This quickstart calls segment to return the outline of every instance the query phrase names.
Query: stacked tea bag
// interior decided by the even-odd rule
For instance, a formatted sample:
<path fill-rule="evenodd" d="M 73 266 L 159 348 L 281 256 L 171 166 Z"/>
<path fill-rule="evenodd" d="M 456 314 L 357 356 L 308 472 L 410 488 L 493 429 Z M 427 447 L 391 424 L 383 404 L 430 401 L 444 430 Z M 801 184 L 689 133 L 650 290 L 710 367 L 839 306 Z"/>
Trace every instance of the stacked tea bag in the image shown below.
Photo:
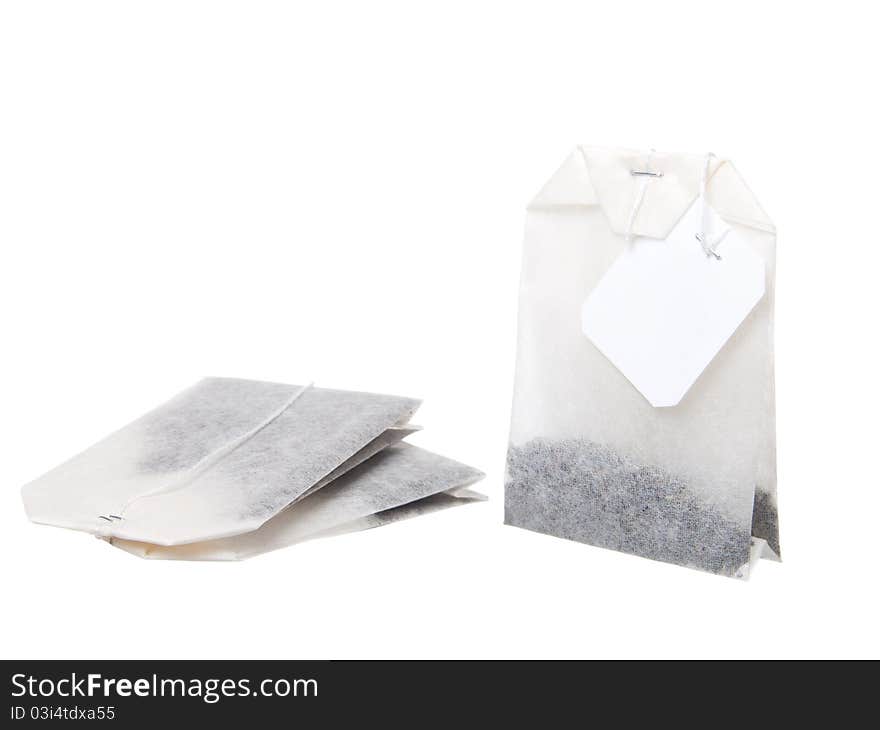
<path fill-rule="evenodd" d="M 91 533 L 117 547 L 143 557 L 197 560 L 238 560 L 314 538 L 383 525 L 394 521 L 483 498 L 468 488 L 484 476 L 477 470 L 401 441 L 418 428 L 408 424 L 420 402 L 403 397 L 225 378 L 207 378 L 23 488 L 25 510 L 32 521 Z"/>

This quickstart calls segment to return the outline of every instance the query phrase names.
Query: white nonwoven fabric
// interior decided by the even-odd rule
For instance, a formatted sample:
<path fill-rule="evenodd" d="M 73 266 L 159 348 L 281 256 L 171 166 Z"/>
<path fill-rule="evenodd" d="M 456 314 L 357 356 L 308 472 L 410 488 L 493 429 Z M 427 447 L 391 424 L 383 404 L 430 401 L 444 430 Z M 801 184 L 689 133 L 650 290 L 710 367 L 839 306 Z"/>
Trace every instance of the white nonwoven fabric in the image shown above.
<path fill-rule="evenodd" d="M 468 466 L 411 445 L 400 443 L 389 446 L 310 496 L 292 505 L 254 531 L 227 538 L 175 546 L 161 546 L 112 538 L 113 545 L 141 557 L 178 560 L 240 560 L 307 540 L 385 525 L 394 521 L 485 498 L 466 488 L 483 477 L 482 473 Z"/>
<path fill-rule="evenodd" d="M 404 426 L 395 426 L 388 429 L 371 441 L 352 456 L 295 499 L 288 507 L 304 499 L 342 475 L 366 461 L 387 447 L 397 443 L 413 433 L 420 430 L 420 427 L 409 424 Z"/>
<path fill-rule="evenodd" d="M 753 540 L 766 542 L 772 555 L 779 556 L 776 496 L 773 326 L 776 230 L 729 160 L 712 159 L 706 171 L 706 155 L 578 147 L 532 202 L 527 211 L 519 303 L 516 374 L 505 492 L 506 523 L 596 545 L 731 576 L 747 576 Z M 581 310 L 597 284 L 634 238 L 662 243 L 700 197 L 701 180 L 706 179 L 706 203 L 764 263 L 765 285 L 762 297 L 675 406 L 655 408 L 582 331 Z M 646 181 L 632 171 L 663 173 Z"/>
<path fill-rule="evenodd" d="M 23 488 L 25 511 L 34 522 L 80 530 L 104 537 L 175 546 L 236 535 L 253 531 L 315 487 L 372 455 L 373 451 L 406 435 L 406 424 L 420 403 L 411 398 L 225 378 L 207 378 Z"/>

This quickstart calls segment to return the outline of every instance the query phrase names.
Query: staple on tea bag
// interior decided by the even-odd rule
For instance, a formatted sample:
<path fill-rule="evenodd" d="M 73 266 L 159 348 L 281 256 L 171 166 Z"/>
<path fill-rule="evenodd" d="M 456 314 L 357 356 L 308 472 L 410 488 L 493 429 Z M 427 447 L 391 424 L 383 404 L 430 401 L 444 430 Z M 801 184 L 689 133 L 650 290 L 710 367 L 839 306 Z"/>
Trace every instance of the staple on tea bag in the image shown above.
<path fill-rule="evenodd" d="M 160 546 L 111 537 L 110 542 L 115 546 L 142 557 L 162 559 L 201 560 L 238 560 L 312 539 L 379 526 L 398 520 L 484 498 L 466 488 L 483 477 L 482 473 L 470 467 L 409 444 L 399 443 L 388 447 L 315 493 L 293 504 L 252 532 L 226 538 L 175 546 Z"/>

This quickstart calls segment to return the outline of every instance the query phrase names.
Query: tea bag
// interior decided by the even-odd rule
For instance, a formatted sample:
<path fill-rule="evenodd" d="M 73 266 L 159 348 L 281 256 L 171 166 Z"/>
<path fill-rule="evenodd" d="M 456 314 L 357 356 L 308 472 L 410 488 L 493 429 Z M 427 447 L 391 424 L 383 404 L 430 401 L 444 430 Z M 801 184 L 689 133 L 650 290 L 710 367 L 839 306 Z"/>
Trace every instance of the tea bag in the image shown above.
<path fill-rule="evenodd" d="M 411 398 L 223 378 L 207 378 L 22 489 L 27 515 L 36 522 L 85 531 L 106 538 L 116 538 L 162 545 L 177 545 L 237 535 L 256 530 L 284 508 L 411 431 L 406 424 L 420 403 Z"/>
<path fill-rule="evenodd" d="M 730 162 L 702 154 L 675 154 L 578 147 L 532 202 L 527 212 L 520 297 L 516 376 L 505 489 L 505 522 L 523 528 L 729 576 L 745 577 L 755 556 L 779 557 L 776 497 L 773 352 L 775 228 Z"/>
<path fill-rule="evenodd" d="M 484 498 L 467 488 L 483 477 L 482 473 L 472 468 L 417 447 L 402 443 L 388 447 L 315 493 L 293 504 L 252 532 L 222 539 L 166 547 L 114 538 L 109 539 L 112 545 L 142 557 L 185 560 L 239 560 L 307 540 L 371 528 Z"/>

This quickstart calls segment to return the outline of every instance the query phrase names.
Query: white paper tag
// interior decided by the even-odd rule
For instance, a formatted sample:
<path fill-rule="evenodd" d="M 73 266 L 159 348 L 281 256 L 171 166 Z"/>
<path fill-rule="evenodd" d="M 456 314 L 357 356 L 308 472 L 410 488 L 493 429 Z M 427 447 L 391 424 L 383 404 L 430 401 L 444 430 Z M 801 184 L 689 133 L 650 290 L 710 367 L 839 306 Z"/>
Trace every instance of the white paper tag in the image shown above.
<path fill-rule="evenodd" d="M 697 200 L 665 240 L 635 237 L 606 273 L 584 303 L 582 313 L 583 332 L 596 346 L 655 407 L 677 405 L 706 367 L 764 294 L 765 278 L 763 259 L 732 229 L 717 247 L 720 260 L 706 254 L 695 236 L 700 229 L 701 203 Z M 710 208 L 707 212 L 707 232 L 711 241 L 728 227 Z"/>

